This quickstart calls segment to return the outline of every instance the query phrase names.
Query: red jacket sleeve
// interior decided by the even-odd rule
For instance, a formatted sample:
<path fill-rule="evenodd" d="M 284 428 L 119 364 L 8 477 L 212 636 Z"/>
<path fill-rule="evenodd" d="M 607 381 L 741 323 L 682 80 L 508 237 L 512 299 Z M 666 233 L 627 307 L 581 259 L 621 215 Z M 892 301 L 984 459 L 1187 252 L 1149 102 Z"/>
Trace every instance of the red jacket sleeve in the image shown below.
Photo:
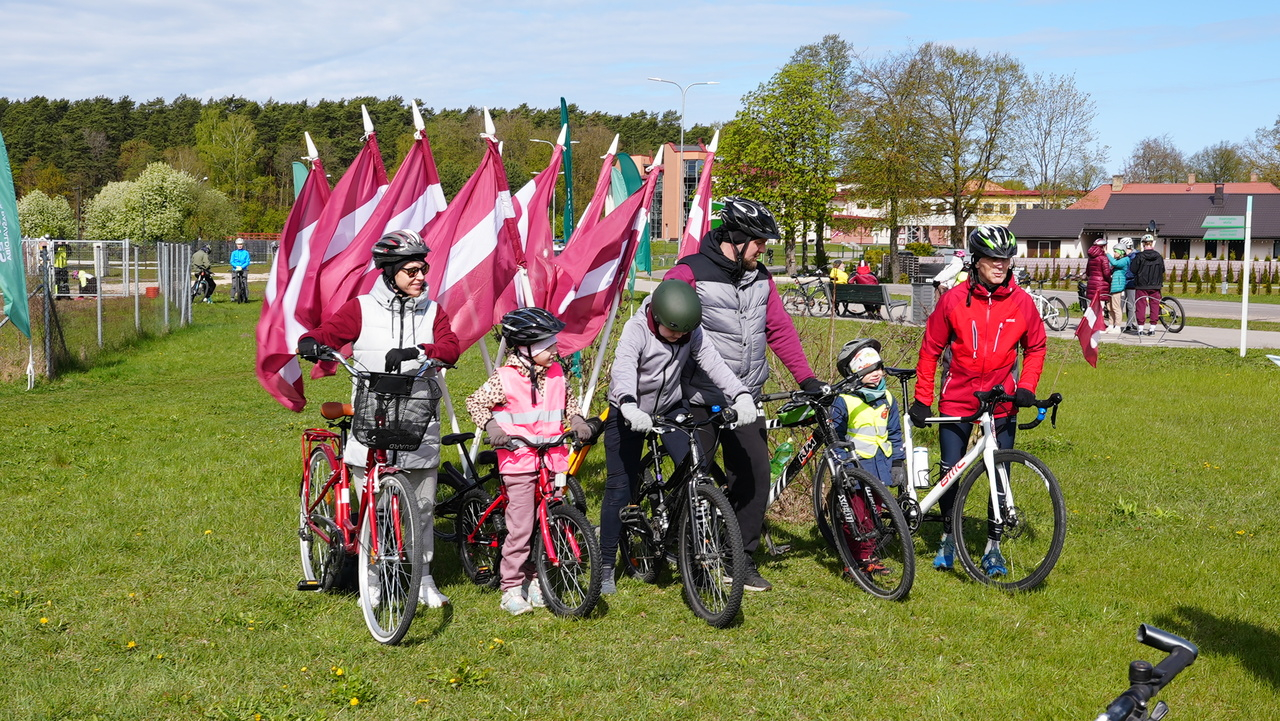
<path fill-rule="evenodd" d="M 435 358 L 449 364 L 455 364 L 461 355 L 460 341 L 452 329 L 449 316 L 442 306 L 437 306 L 437 311 L 433 327 L 434 342 L 429 344 L 421 344 L 424 355 L 430 358 Z"/>
<path fill-rule="evenodd" d="M 798 384 L 816 376 L 809 364 L 793 322 L 782 301 L 778 292 L 774 280 L 769 277 L 769 292 L 766 313 L 766 339 L 769 347 L 788 369 Z"/>
<path fill-rule="evenodd" d="M 359 337 L 362 325 L 362 314 L 360 301 L 357 297 L 348 301 L 318 327 L 306 333 L 301 337 L 311 337 L 321 344 L 339 350 Z"/>

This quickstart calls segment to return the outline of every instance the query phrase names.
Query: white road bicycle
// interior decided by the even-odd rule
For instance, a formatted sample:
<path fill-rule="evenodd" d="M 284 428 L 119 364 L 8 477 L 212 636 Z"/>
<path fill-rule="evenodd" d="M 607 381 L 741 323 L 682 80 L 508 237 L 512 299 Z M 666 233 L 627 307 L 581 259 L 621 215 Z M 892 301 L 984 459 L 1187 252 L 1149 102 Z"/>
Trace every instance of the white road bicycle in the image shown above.
<path fill-rule="evenodd" d="M 975 393 L 981 405 L 976 413 L 965 417 L 931 417 L 926 423 L 978 423 L 981 434 L 968 452 L 933 485 L 930 466 L 913 445 L 910 422 L 902 422 L 908 480 L 899 491 L 900 506 L 913 535 L 923 520 L 942 520 L 940 514 L 929 514 L 947 490 L 957 485 L 951 523 L 957 554 L 966 572 L 978 582 L 1007 590 L 1028 591 L 1043 582 L 1055 565 L 1065 544 L 1066 510 L 1060 486 L 1048 466 L 1036 456 L 1021 450 L 998 448 L 993 411 L 998 404 L 1014 401 L 999 385 L 990 391 Z M 995 576 L 988 575 L 980 565 L 990 536 L 998 536 L 1007 573 Z M 1017 427 L 1025 431 L 1037 426 L 1052 408 L 1052 424 L 1056 426 L 1057 408 L 1063 398 L 1056 392 L 1047 399 L 1036 401 L 1037 419 Z M 909 398 L 908 381 L 916 377 L 916 369 L 885 368 L 887 374 L 900 380 L 903 399 Z M 918 494 L 932 486 L 922 500 Z"/>
<path fill-rule="evenodd" d="M 1069 311 L 1066 303 L 1058 297 L 1044 295 L 1043 288 L 1048 279 L 1034 280 L 1025 271 L 1017 277 L 1018 284 L 1031 296 L 1035 303 L 1037 311 L 1045 324 L 1051 331 L 1061 331 L 1066 329 L 1069 321 Z M 1029 287 L 1033 283 L 1038 287 L 1034 291 Z"/>

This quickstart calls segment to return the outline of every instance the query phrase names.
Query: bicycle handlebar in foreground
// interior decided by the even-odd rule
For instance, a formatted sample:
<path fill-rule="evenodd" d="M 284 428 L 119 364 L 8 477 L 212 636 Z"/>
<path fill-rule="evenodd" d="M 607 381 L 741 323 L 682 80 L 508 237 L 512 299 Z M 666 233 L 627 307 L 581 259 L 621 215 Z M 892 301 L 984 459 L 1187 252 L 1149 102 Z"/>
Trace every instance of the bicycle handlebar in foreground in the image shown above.
<path fill-rule="evenodd" d="M 1161 719 L 1169 710 L 1163 701 L 1157 703 L 1153 713 L 1147 714 L 1147 705 L 1150 699 L 1166 686 L 1183 670 L 1194 662 L 1198 655 L 1198 646 L 1176 635 L 1144 623 L 1139 626 L 1137 633 L 1137 641 L 1168 654 L 1165 659 L 1155 666 L 1145 661 L 1132 661 L 1129 666 L 1130 688 L 1118 696 L 1095 721 L 1126 721 L 1138 713 L 1137 719 Z"/>

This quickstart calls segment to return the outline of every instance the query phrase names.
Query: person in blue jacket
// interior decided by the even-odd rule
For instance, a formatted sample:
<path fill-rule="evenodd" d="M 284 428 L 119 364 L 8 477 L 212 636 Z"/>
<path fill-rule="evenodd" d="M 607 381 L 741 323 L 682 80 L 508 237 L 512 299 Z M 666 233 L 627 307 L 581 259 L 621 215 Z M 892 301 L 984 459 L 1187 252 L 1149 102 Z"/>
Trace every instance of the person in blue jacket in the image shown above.
<path fill-rule="evenodd" d="M 234 272 L 244 271 L 251 263 L 250 253 L 245 247 L 245 241 L 241 238 L 237 238 L 235 242 L 237 248 L 231 253 L 230 260 L 230 264 Z"/>
<path fill-rule="evenodd" d="M 831 407 L 831 416 L 837 435 L 850 441 L 860 466 L 889 487 L 905 483 L 905 453 L 899 404 L 887 390 L 885 373 L 881 355 L 881 344 L 876 339 L 856 339 L 845 344 L 838 357 L 836 367 L 844 378 L 856 380 L 856 386 L 851 392 L 838 394 Z M 888 569 L 874 555 L 875 541 L 864 541 L 851 544 L 866 573 L 887 573 Z M 854 513 L 860 517 L 867 515 L 866 500 L 859 496 L 854 499 Z"/>
<path fill-rule="evenodd" d="M 1109 323 L 1105 333 L 1120 333 L 1124 320 L 1124 305 L 1127 277 L 1130 264 L 1130 257 L 1127 253 L 1132 249 L 1132 238 L 1122 238 L 1112 250 L 1112 255 L 1108 257 L 1112 270 L 1110 290 Z"/>

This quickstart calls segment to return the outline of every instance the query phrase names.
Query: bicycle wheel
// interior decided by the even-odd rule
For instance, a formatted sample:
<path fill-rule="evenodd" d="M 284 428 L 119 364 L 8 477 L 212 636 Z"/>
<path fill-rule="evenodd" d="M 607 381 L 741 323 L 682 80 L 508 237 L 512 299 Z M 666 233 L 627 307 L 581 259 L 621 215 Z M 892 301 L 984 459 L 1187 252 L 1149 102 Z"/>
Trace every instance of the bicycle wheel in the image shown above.
<path fill-rule="evenodd" d="M 437 540 L 447 543 L 456 542 L 458 538 L 457 531 L 457 518 L 461 506 L 462 492 L 468 485 L 467 480 L 456 467 L 449 462 L 444 462 L 439 469 L 434 510 L 432 518 L 434 535 Z"/>
<path fill-rule="evenodd" d="M 828 498 L 829 478 L 832 467 L 837 467 L 844 462 L 835 457 L 832 449 L 828 448 L 824 451 L 822 459 L 817 463 L 813 476 L 811 491 L 815 524 L 820 535 L 828 545 L 834 547 L 835 543 L 828 517 Z"/>
<path fill-rule="evenodd" d="M 457 518 L 457 539 L 461 564 L 464 574 L 475 584 L 486 587 L 496 588 L 500 579 L 499 564 L 501 557 L 501 547 L 506 534 L 505 520 L 501 509 L 496 509 L 485 518 L 484 514 L 492 502 L 482 489 L 472 489 L 464 494 Z"/>
<path fill-rule="evenodd" d="M 571 505 L 582 513 L 584 517 L 587 515 L 587 500 L 586 493 L 574 474 L 566 474 L 566 485 L 563 491 L 563 496 Z"/>
<path fill-rule="evenodd" d="M 1159 320 L 1167 332 L 1176 333 L 1180 332 L 1185 326 L 1185 314 L 1182 305 L 1176 298 L 1168 297 L 1160 299 L 1160 313 Z"/>
<path fill-rule="evenodd" d="M 811 316 L 818 317 L 825 317 L 829 315 L 830 311 L 830 304 L 824 290 L 819 290 L 809 295 L 810 301 L 808 311 Z"/>
<path fill-rule="evenodd" d="M 957 489 L 952 524 L 959 559 L 970 576 L 979 582 L 1008 590 L 1028 590 L 1040 584 L 1052 570 L 1063 548 L 1066 530 L 1065 505 L 1059 485 L 1052 473 L 1041 460 L 1023 451 L 1005 449 L 995 451 L 994 463 L 1007 477 L 1012 498 L 999 498 L 1004 523 L 997 525 L 988 521 L 992 504 L 990 476 L 984 463 L 978 463 L 968 471 Z M 998 535 L 1005 574 L 990 574 L 984 570 L 989 536 Z"/>
<path fill-rule="evenodd" d="M 802 292 L 797 289 L 791 288 L 782 293 L 781 298 L 785 309 L 791 315 L 802 315 L 806 313 L 809 304 L 807 296 Z"/>
<path fill-rule="evenodd" d="M 643 515 L 643 521 L 649 529 L 648 535 L 624 522 L 619 541 L 624 571 L 630 576 L 648 584 L 656 583 L 667 562 L 662 540 L 666 533 L 665 511 L 659 511 L 662 498 L 661 483 L 674 474 L 674 463 L 665 452 L 659 451 L 656 457 L 651 453 L 645 455 L 641 462 L 644 469 L 637 504 Z"/>
<path fill-rule="evenodd" d="M 915 561 L 913 541 L 897 500 L 883 483 L 865 471 L 854 469 L 841 469 L 830 486 L 828 506 L 830 524 L 836 538 L 835 548 L 845 568 L 845 573 L 870 595 L 889 600 L 904 600 L 913 585 Z"/>
<path fill-rule="evenodd" d="M 417 608 L 424 558 L 418 535 L 421 528 L 417 500 L 410 486 L 400 476 L 390 475 L 379 478 L 380 487 L 372 505 L 372 512 L 362 519 L 359 538 L 359 570 L 360 602 L 368 629 L 376 641 L 390 645 L 398 644 L 407 632 Z"/>
<path fill-rule="evenodd" d="M 1067 327 L 1069 320 L 1069 313 L 1065 302 L 1056 297 L 1047 297 L 1045 305 L 1043 307 L 1043 319 L 1046 325 L 1050 330 L 1057 331 L 1062 331 Z"/>
<path fill-rule="evenodd" d="M 688 507 L 682 509 L 678 563 L 687 602 L 696 615 L 713 627 L 724 628 L 735 619 L 740 609 L 748 563 L 737 521 L 729 502 L 721 490 L 711 483 L 703 481 L 694 485 L 692 502 L 693 514 Z"/>
<path fill-rule="evenodd" d="M 207 279 L 200 277 L 193 283 L 192 290 L 192 299 L 193 301 L 203 297 L 207 294 Z"/>
<path fill-rule="evenodd" d="M 299 537 L 303 580 L 318 583 L 320 591 L 329 591 L 341 586 L 348 577 L 353 560 L 343 547 L 343 538 L 335 517 L 337 502 L 337 492 L 334 486 L 325 487 L 333 474 L 339 471 L 338 462 L 332 449 L 326 446 L 313 448 L 300 487 L 300 500 Z"/>
<path fill-rule="evenodd" d="M 547 510 L 547 530 L 552 547 L 548 549 L 542 532 L 535 527 L 532 554 L 545 601 L 549 610 L 558 616 L 581 617 L 588 615 L 597 603 L 601 587 L 599 543 L 591 525 L 579 509 L 564 503 L 557 503 Z M 549 550 L 554 550 L 556 559 L 553 563 Z"/>

